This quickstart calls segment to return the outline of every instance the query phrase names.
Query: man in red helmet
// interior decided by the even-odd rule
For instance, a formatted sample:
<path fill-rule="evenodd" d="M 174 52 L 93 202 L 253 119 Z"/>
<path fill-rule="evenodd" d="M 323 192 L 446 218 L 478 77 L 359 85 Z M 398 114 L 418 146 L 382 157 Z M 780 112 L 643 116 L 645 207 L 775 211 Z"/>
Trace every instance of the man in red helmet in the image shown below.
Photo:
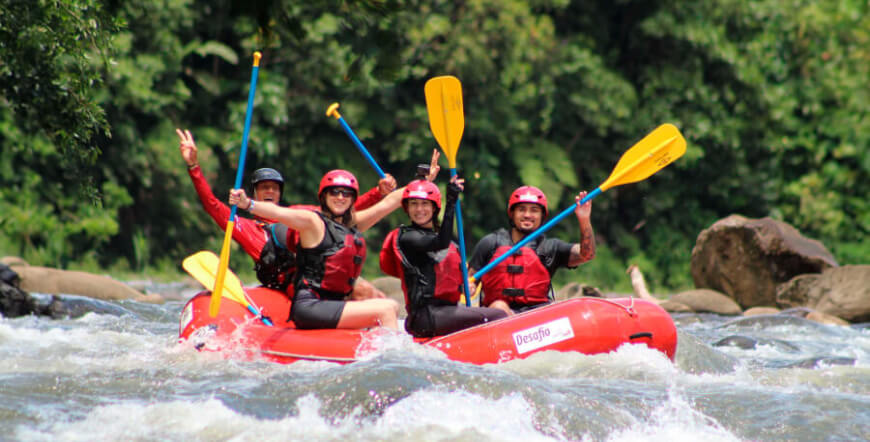
<path fill-rule="evenodd" d="M 256 217 L 252 219 L 237 217 L 232 237 L 254 261 L 258 279 L 264 286 L 285 292 L 291 285 L 296 268 L 295 245 L 296 247 L 295 233 L 282 224 L 266 219 Z M 188 171 L 203 207 L 221 229 L 225 229 L 231 210 L 226 204 L 215 197 L 197 162 L 197 147 L 189 130 L 175 129 L 180 141 L 180 154 L 188 166 Z M 252 173 L 252 200 L 280 203 L 284 182 L 283 177 L 276 170 L 269 168 L 261 168 Z M 357 210 L 362 210 L 375 204 L 396 188 L 396 180 L 388 174 L 377 186 L 359 197 L 353 207 Z M 359 278 L 351 296 L 355 299 L 382 298 L 386 296 L 368 282 Z"/>
<path fill-rule="evenodd" d="M 585 191 L 579 193 L 575 199 L 577 203 L 574 211 L 580 227 L 580 239 L 578 243 L 568 243 L 561 240 L 540 235 L 503 261 L 482 277 L 480 282 L 483 286 L 483 296 L 481 305 L 500 309 L 509 314 L 525 311 L 553 301 L 551 281 L 557 269 L 564 267 L 573 268 L 594 258 L 595 252 L 594 235 L 590 220 L 591 212 L 591 201 L 580 206 L 579 201 L 587 195 Z M 469 264 L 471 274 L 506 252 L 515 244 L 539 228 L 548 214 L 547 199 L 541 190 L 532 186 L 522 186 L 511 194 L 507 209 L 511 230 L 500 229 L 486 236 L 476 245 Z"/>

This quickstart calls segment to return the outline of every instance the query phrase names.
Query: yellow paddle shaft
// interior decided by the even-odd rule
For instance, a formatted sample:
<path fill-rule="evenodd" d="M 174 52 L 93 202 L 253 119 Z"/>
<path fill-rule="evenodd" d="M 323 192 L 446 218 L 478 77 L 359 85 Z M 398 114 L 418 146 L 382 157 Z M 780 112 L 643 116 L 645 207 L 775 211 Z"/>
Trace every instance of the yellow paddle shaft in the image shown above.
<path fill-rule="evenodd" d="M 213 289 L 209 307 L 209 314 L 212 318 L 216 317 L 220 309 L 221 295 L 223 288 L 225 276 L 227 271 L 230 252 L 230 248 L 234 226 L 234 221 L 228 221 L 226 227 L 225 235 L 221 251 L 219 264 L 214 287 Z"/>

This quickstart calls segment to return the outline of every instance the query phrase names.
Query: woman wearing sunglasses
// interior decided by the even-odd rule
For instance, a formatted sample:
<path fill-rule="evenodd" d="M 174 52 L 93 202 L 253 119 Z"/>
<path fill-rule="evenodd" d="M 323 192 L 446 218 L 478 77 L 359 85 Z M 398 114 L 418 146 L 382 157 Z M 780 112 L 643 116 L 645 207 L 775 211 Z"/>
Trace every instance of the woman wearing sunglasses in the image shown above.
<path fill-rule="evenodd" d="M 380 256 L 380 265 L 384 272 L 401 279 L 406 302 L 408 317 L 405 322 L 405 329 L 416 337 L 429 337 L 442 335 L 508 316 L 505 312 L 492 308 L 457 306 L 463 286 L 460 253 L 452 240 L 454 212 L 459 193 L 463 190 L 463 181 L 454 176 L 448 185 L 445 212 L 442 220 L 445 228 L 439 228 L 437 216 L 441 209 L 441 192 L 434 183 L 422 179 L 411 182 L 403 191 L 401 203 L 411 222 L 411 226 L 403 226 L 390 232 L 386 237 Z"/>
<path fill-rule="evenodd" d="M 359 183 L 352 173 L 344 170 L 332 170 L 322 177 L 318 193 L 321 211 L 281 207 L 267 202 L 255 202 L 247 197 L 242 189 L 231 190 L 229 202 L 249 211 L 253 215 L 277 220 L 298 232 L 297 269 L 290 318 L 299 329 L 316 329 L 335 328 L 354 329 L 378 326 L 397 329 L 398 303 L 388 298 L 367 299 L 358 301 L 346 301 L 345 297 L 353 290 L 354 281 L 359 277 L 365 257 L 365 242 L 361 234 L 400 205 L 402 192 L 392 192 L 372 207 L 356 212 L 353 205 L 359 193 Z"/>

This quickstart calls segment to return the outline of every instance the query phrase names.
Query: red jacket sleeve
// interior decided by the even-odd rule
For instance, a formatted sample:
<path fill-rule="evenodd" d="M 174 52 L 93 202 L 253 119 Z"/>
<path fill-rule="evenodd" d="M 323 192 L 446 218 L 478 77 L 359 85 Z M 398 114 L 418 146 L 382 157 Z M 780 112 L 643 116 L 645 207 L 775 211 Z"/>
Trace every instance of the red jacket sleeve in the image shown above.
<path fill-rule="evenodd" d="M 354 209 L 358 211 L 366 209 L 374 205 L 380 201 L 383 197 L 378 188 L 374 187 L 362 195 L 358 198 L 354 205 Z"/>
<path fill-rule="evenodd" d="M 225 230 L 231 211 L 230 207 L 214 196 L 213 192 L 206 180 L 199 166 L 195 166 L 188 171 L 203 207 L 223 232 Z M 257 222 L 237 215 L 235 221 L 232 237 L 242 248 L 245 252 L 255 260 L 259 260 L 260 253 L 267 240 L 267 235 Z"/>

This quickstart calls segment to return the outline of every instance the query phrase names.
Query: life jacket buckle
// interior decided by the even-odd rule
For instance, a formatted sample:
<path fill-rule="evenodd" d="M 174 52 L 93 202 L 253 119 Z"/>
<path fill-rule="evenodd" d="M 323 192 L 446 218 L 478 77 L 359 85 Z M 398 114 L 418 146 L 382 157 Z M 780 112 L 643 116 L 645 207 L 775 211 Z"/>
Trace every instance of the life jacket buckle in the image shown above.
<path fill-rule="evenodd" d="M 505 296 L 522 296 L 525 294 L 523 288 L 506 288 L 502 290 L 502 292 Z"/>

